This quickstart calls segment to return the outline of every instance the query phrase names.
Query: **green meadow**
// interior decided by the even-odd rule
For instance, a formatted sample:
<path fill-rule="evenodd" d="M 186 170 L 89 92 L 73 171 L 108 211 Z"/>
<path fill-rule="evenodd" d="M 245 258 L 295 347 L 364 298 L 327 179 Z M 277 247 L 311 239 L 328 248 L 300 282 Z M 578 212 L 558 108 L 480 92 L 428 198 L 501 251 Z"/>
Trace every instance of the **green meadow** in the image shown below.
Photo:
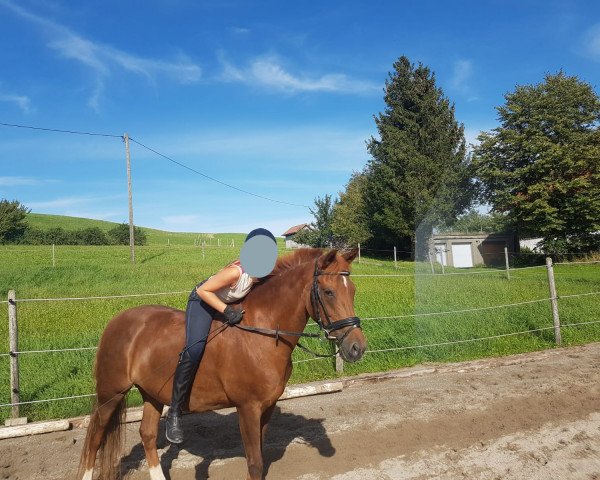
<path fill-rule="evenodd" d="M 381 371 L 430 362 L 447 362 L 555 348 L 550 303 L 546 301 L 511 307 L 430 316 L 418 314 L 472 309 L 549 298 L 547 274 L 545 267 L 512 270 L 510 281 L 503 270 L 483 269 L 457 270 L 446 268 L 446 274 L 431 275 L 430 265 L 399 261 L 396 267 L 391 259 L 377 259 L 364 256 L 354 263 L 352 280 L 356 286 L 355 310 L 363 320 L 363 329 L 369 343 L 369 351 L 360 363 L 344 365 L 344 375 Z M 8 289 L 14 289 L 18 299 L 39 299 L 175 292 L 134 298 L 18 302 L 19 351 L 94 347 L 108 321 L 123 309 L 142 304 L 162 304 L 184 309 L 187 295 L 193 285 L 236 258 L 244 238 L 244 234 L 177 234 L 153 231 L 148 246 L 136 247 L 136 264 L 130 264 L 128 247 L 114 246 L 98 247 L 56 246 L 53 267 L 51 246 L 0 246 L 0 300 L 6 300 Z M 48 353 L 24 353 L 20 355 L 21 402 L 89 394 L 93 392 L 92 367 L 95 350 Z M 600 291 L 600 264 L 568 264 L 554 266 L 558 296 Z M 22 405 L 20 413 L 34 420 L 82 415 L 90 411 L 92 400 L 87 398 Z M 559 299 L 560 318 L 563 325 L 600 321 L 600 295 Z M 298 349 L 294 353 L 295 366 L 291 383 L 336 377 L 332 359 L 316 359 Z M 600 341 L 600 323 L 562 328 L 563 345 Z M 0 355 L 0 404 L 10 403 L 9 357 Z M 0 305 L 0 354 L 9 352 L 7 304 Z M 320 352 L 329 353 L 332 349 L 326 341 L 309 340 L 302 343 Z M 393 277 L 360 277 L 362 273 L 404 275 Z M 140 404 L 139 395 L 134 390 L 128 398 L 131 405 Z M 10 408 L 0 407 L 1 420 L 9 416 Z M 205 249 L 193 244 L 199 238 L 206 240 Z M 487 340 L 469 341 L 473 338 L 501 336 Z M 505 334 L 532 330 L 538 331 L 510 336 Z M 308 330 L 316 330 L 309 320 Z M 280 243 L 280 254 L 287 254 Z"/>

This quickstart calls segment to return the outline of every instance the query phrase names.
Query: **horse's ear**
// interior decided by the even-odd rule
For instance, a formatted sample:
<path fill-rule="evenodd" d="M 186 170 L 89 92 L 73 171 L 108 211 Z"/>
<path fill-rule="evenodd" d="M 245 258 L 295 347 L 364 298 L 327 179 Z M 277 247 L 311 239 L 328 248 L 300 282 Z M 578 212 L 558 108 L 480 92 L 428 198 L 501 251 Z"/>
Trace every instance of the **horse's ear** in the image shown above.
<path fill-rule="evenodd" d="M 323 270 L 332 263 L 335 259 L 337 255 L 338 251 L 334 249 L 322 255 L 319 258 L 318 262 L 319 270 Z"/>
<path fill-rule="evenodd" d="M 358 255 L 358 248 L 354 248 L 346 251 L 341 254 L 344 259 L 349 263 L 351 263 Z"/>

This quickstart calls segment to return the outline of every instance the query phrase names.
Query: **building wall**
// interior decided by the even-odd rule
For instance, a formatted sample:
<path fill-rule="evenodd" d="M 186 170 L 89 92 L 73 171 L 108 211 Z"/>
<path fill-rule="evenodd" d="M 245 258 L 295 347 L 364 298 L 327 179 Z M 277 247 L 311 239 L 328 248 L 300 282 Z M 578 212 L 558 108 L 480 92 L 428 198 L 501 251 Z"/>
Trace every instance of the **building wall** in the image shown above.
<path fill-rule="evenodd" d="M 431 240 L 431 248 L 435 251 L 436 246 L 438 246 L 437 261 L 442 257 L 439 246 L 443 244 L 446 261 L 446 265 L 450 266 L 454 266 L 454 261 L 452 249 L 452 245 L 466 244 L 470 245 L 471 255 L 473 266 L 482 265 L 504 265 L 504 247 L 506 246 L 509 252 L 514 252 L 514 235 L 503 235 L 490 234 L 470 235 L 448 234 L 443 235 L 439 235 L 434 235 Z"/>

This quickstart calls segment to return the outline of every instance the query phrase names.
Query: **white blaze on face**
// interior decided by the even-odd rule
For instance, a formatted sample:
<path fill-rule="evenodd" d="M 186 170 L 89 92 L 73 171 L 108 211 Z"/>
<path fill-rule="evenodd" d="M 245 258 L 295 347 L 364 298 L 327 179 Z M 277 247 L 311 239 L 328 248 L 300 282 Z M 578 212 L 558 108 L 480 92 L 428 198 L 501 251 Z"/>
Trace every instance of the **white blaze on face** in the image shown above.
<path fill-rule="evenodd" d="M 83 480 L 92 480 L 93 469 L 90 469 L 85 471 L 83 476 L 82 479 Z"/>
<path fill-rule="evenodd" d="M 345 287 L 347 288 L 348 286 L 346 276 L 342 276 L 343 282 Z"/>

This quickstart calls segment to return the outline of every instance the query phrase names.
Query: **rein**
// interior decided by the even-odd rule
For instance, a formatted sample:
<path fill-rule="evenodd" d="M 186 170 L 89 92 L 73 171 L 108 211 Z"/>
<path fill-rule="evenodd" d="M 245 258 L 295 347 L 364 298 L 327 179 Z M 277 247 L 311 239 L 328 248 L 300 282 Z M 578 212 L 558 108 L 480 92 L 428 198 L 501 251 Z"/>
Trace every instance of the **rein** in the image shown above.
<path fill-rule="evenodd" d="M 322 275 L 339 275 L 350 276 L 350 271 L 330 272 L 325 272 L 318 269 L 318 259 L 316 259 L 311 290 L 311 301 L 313 308 L 313 318 L 321 330 L 319 333 L 311 333 L 288 331 L 286 330 L 247 326 L 238 324 L 233 325 L 238 328 L 249 332 L 275 336 L 277 342 L 280 335 L 294 336 L 300 338 L 318 338 L 330 340 L 335 340 L 338 346 L 354 328 L 360 328 L 360 319 L 357 317 L 350 317 L 336 321 L 332 321 L 326 309 L 319 291 L 319 286 L 318 277 Z M 338 353 L 328 354 L 320 354 L 309 349 L 298 342 L 297 346 L 303 350 L 317 357 L 325 358 L 334 357 Z M 330 333 L 346 327 L 352 327 L 347 330 L 341 338 L 335 337 Z M 322 308 L 328 323 L 324 324 L 321 318 L 319 306 Z"/>

